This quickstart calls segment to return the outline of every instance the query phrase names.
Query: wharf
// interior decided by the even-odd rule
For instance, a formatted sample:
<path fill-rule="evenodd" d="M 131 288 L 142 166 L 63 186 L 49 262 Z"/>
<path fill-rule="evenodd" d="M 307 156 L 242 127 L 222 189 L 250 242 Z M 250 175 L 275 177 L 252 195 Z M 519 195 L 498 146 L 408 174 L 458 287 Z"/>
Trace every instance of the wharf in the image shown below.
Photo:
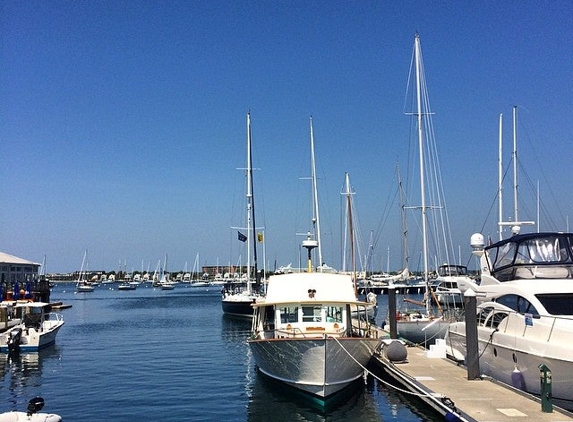
<path fill-rule="evenodd" d="M 488 378 L 473 380 L 468 380 L 466 369 L 445 358 L 428 357 L 426 351 L 420 347 L 407 347 L 408 354 L 406 363 L 393 363 L 380 354 L 375 355 L 375 364 L 381 367 L 389 376 L 409 390 L 417 395 L 440 413 L 446 416 L 446 421 L 476 421 L 489 422 L 522 421 L 529 420 L 538 422 L 553 421 L 573 421 L 573 414 L 554 406 L 552 414 L 542 412 L 540 400 L 536 397 L 512 388 Z"/>

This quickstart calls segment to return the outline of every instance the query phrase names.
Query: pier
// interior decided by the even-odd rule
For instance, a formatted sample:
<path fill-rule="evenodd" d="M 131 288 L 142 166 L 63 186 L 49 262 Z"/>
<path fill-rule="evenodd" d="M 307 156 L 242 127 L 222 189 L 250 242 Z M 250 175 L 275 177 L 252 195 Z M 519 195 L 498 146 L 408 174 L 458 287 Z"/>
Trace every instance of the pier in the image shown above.
<path fill-rule="evenodd" d="M 543 412 L 540 399 L 534 396 L 488 378 L 468 380 L 467 369 L 447 359 L 433 356 L 431 352 L 420 347 L 407 347 L 407 360 L 403 363 L 395 363 L 386 358 L 383 353 L 375 355 L 374 363 L 384 371 L 390 378 L 421 399 L 445 416 L 446 421 L 461 421 L 500 422 L 522 420 L 529 420 L 538 422 L 553 421 L 573 421 L 573 414 L 554 406 L 551 413 Z"/>

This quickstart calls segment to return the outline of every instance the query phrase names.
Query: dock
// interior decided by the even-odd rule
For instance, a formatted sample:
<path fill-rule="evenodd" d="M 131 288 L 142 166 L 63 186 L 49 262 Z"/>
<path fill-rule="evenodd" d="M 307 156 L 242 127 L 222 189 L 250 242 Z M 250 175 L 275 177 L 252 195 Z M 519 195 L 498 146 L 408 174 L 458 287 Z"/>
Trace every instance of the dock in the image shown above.
<path fill-rule="evenodd" d="M 374 363 L 386 372 L 388 376 L 424 401 L 444 416 L 446 421 L 469 421 L 489 422 L 522 421 L 551 422 L 573 421 L 573 414 L 554 406 L 551 413 L 543 412 L 539 398 L 488 378 L 468 380 L 467 369 L 446 358 L 436 357 L 420 346 L 407 347 L 407 357 L 405 363 L 394 363 L 387 359 L 383 352 L 375 355 Z"/>

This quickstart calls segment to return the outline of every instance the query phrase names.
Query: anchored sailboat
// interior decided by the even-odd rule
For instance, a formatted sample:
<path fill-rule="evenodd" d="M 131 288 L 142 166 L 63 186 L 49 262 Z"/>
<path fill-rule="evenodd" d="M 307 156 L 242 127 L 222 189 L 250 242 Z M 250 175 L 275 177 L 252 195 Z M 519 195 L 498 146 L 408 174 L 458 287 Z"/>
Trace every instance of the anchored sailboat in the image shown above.
<path fill-rule="evenodd" d="M 411 114 L 416 116 L 419 162 L 420 192 L 421 205 L 416 208 L 421 210 L 422 234 L 423 279 L 425 288 L 425 295 L 423 303 L 424 311 L 404 312 L 397 312 L 397 327 L 399 336 L 415 343 L 427 343 L 432 339 L 444 337 L 449 322 L 445 320 L 443 315 L 435 316 L 431 308 L 432 301 L 437 302 L 430 285 L 428 256 L 429 252 L 428 239 L 428 209 L 441 209 L 445 208 L 441 182 L 437 189 L 438 206 L 431 206 L 427 204 L 426 191 L 426 177 L 430 175 L 439 179 L 439 168 L 435 155 L 431 166 L 425 167 L 426 161 L 425 152 L 434 153 L 433 145 L 428 145 L 432 139 L 432 131 L 431 114 L 423 70 L 422 54 L 419 35 L 415 34 L 414 57 L 416 77 L 416 99 L 417 111 Z"/>
<path fill-rule="evenodd" d="M 259 276 L 257 265 L 257 254 L 255 216 L 252 170 L 251 131 L 250 112 L 247 112 L 247 164 L 246 173 L 247 181 L 246 196 L 247 218 L 246 235 L 240 231 L 237 232 L 239 241 L 245 242 L 247 251 L 247 269 L 245 285 L 235 285 L 235 283 L 227 283 L 222 290 L 222 309 L 225 314 L 243 317 L 253 317 L 253 310 L 252 306 L 261 295 L 253 291 L 253 283 L 258 289 L 259 283 Z M 254 284 L 251 272 L 251 246 L 253 249 L 253 267 L 255 278 Z M 235 228 L 239 230 L 242 228 Z"/>

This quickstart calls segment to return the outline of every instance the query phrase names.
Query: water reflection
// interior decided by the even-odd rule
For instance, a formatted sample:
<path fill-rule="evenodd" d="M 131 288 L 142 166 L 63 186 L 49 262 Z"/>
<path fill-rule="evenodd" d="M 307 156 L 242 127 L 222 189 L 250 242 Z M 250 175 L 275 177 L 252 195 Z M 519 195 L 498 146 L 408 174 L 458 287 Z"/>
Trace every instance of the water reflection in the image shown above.
<path fill-rule="evenodd" d="M 248 420 L 254 422 L 271 420 L 280 422 L 294 421 L 312 421 L 321 422 L 326 421 L 349 420 L 349 416 L 352 420 L 369 421 L 381 421 L 377 406 L 372 396 L 367 391 L 367 386 L 362 379 L 326 401 L 320 400 L 266 376 L 258 371 L 252 379 L 250 391 L 250 398 L 248 406 Z"/>
<path fill-rule="evenodd" d="M 27 353 L 14 356 L 0 354 L 0 374 L 2 374 L 2 378 L 0 382 L 0 390 L 2 397 L 5 397 L 10 409 L 25 409 L 27 405 L 31 391 L 38 391 L 37 395 L 41 395 L 42 381 L 42 374 L 44 366 L 52 361 L 57 361 L 61 360 L 61 354 L 60 350 L 57 346 L 53 346 L 35 353 Z"/>

